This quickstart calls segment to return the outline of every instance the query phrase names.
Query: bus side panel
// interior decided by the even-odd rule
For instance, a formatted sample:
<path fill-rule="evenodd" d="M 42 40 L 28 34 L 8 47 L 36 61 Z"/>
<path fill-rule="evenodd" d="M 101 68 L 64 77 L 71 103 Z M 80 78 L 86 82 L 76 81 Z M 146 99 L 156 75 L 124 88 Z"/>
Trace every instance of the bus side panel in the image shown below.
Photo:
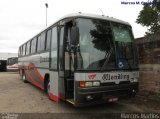
<path fill-rule="evenodd" d="M 27 77 L 29 81 L 30 81 L 34 84 L 40 88 L 44 90 L 44 77 L 45 75 L 48 71 L 48 69 L 43 69 L 34 67 L 34 68 L 28 71 L 26 70 Z"/>
<path fill-rule="evenodd" d="M 47 71 L 48 73 L 49 67 L 49 59 L 48 61 L 49 57 L 49 52 L 45 53 L 42 53 L 30 56 L 28 60 L 29 68 L 29 72 L 31 75 L 35 80 L 36 81 L 43 87 L 44 85 L 44 78 Z M 43 60 L 46 59 L 48 60 Z"/>
<path fill-rule="evenodd" d="M 56 102 L 59 102 L 59 87 L 58 76 L 58 72 L 56 71 L 50 71 L 50 98 Z"/>
<path fill-rule="evenodd" d="M 25 68 L 24 61 L 23 62 L 24 58 L 23 57 L 19 57 L 18 60 L 18 67 L 20 76 L 22 76 L 22 70 L 26 69 Z"/>
<path fill-rule="evenodd" d="M 59 75 L 59 98 L 64 101 L 65 101 L 65 86 L 64 77 L 60 77 Z M 60 71 L 59 74 L 60 76 Z"/>
<path fill-rule="evenodd" d="M 25 73 L 27 77 L 27 80 L 32 83 L 38 87 L 42 89 L 44 89 L 44 78 L 46 73 L 49 73 L 49 52 L 45 52 L 47 53 L 43 53 L 29 56 L 19 58 L 19 69 L 22 70 L 24 69 Z"/>

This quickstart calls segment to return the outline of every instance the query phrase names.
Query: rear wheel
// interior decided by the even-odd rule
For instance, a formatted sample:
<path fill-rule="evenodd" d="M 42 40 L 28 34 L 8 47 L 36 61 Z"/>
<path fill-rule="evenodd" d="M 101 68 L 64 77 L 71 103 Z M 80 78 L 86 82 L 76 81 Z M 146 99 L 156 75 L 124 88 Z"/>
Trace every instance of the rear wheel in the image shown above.
<path fill-rule="evenodd" d="M 25 83 L 27 83 L 26 76 L 25 72 L 23 70 L 22 73 L 22 81 Z"/>

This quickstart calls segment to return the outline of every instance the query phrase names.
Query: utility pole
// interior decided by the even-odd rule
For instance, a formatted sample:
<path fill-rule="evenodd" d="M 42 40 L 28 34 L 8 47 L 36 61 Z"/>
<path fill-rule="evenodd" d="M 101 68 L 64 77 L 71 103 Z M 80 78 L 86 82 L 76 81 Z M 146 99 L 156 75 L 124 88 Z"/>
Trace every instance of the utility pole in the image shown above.
<path fill-rule="evenodd" d="M 46 9 L 46 28 L 47 26 L 47 13 L 48 3 L 45 3 Z"/>

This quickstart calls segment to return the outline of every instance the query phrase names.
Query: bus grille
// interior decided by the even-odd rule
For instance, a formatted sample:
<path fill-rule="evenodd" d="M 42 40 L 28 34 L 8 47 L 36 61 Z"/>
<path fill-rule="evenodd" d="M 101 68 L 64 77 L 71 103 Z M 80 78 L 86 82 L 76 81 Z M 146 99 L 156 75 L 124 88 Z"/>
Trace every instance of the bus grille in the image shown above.
<path fill-rule="evenodd" d="M 115 82 L 113 82 L 101 83 L 101 86 L 110 86 L 117 85 L 126 84 L 130 84 L 130 81 L 122 81 L 118 84 L 115 84 Z"/>

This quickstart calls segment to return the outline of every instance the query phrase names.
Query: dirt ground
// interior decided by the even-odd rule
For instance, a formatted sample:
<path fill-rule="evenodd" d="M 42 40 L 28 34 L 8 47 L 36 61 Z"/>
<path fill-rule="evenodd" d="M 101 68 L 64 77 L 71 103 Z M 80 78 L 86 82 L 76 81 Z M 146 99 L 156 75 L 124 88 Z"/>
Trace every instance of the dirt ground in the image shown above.
<path fill-rule="evenodd" d="M 24 83 L 20 80 L 20 76 L 16 73 L 10 72 L 0 72 L 0 112 L 2 113 L 6 112 L 19 113 L 87 113 L 116 113 L 152 113 L 160 113 L 160 101 L 157 101 L 149 100 L 139 97 L 141 96 L 137 96 L 134 98 L 121 100 L 115 103 L 110 103 L 92 106 L 88 107 L 80 108 L 76 108 L 72 106 L 72 105 L 65 102 L 56 103 L 56 102 L 49 100 L 45 93 L 43 91 L 29 83 Z"/>

